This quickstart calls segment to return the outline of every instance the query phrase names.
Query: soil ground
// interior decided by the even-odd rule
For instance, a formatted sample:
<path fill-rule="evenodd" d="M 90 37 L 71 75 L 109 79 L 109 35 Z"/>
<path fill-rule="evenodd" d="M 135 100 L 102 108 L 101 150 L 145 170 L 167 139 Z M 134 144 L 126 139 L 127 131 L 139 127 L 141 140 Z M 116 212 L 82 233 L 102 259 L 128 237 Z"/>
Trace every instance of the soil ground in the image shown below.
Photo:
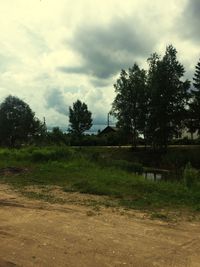
<path fill-rule="evenodd" d="M 183 267 L 188 266 L 195 267 L 200 266 L 200 222 L 196 220 L 189 221 L 185 219 L 173 221 L 152 220 L 142 212 L 103 207 L 97 208 L 81 204 L 84 199 L 89 197 L 84 195 L 65 193 L 65 197 L 70 199 L 69 203 L 61 204 L 52 204 L 39 200 L 31 200 L 24 197 L 20 194 L 6 185 L 0 184 L 0 267 L 22 266 L 27 267 L 35 266 L 60 267 L 64 266 L 75 267 L 81 266 L 82 267 L 127 266 L 142 267 L 161 266 L 165 267 L 172 266 Z M 72 197 L 80 200 L 76 203 L 72 201 Z M 54 190 L 59 194 L 59 189 Z"/>

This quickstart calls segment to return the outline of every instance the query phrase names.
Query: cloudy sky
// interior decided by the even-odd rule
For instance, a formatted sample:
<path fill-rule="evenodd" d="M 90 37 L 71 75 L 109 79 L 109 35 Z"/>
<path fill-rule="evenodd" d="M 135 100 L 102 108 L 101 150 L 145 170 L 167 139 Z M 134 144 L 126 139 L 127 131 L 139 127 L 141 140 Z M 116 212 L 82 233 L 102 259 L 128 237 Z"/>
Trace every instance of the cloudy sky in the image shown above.
<path fill-rule="evenodd" d="M 115 95 L 113 85 L 119 75 L 120 69 L 131 67 L 135 62 L 146 68 L 146 60 L 152 52 L 157 52 L 162 55 L 167 45 L 172 44 L 177 48 L 179 58 L 186 68 L 186 76 L 191 79 L 196 64 L 200 56 L 200 0 L 170 0 L 166 1 L 160 0 L 73 0 L 0 0 L 0 102 L 9 94 L 17 96 L 27 102 L 41 120 L 45 115 L 48 126 L 68 127 L 68 112 L 69 106 L 78 99 L 87 103 L 89 109 L 93 114 L 95 129 L 101 128 L 106 122 L 106 115 L 110 108 Z"/>

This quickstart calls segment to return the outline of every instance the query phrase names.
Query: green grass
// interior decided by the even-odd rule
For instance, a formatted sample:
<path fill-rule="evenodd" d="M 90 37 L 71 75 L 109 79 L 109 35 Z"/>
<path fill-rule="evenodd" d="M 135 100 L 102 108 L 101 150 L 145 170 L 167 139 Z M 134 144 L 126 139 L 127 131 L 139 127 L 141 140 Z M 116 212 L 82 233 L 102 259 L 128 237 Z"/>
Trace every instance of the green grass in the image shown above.
<path fill-rule="evenodd" d="M 0 182 L 7 183 L 24 192 L 26 186 L 34 185 L 39 186 L 46 186 L 53 185 L 60 186 L 66 192 L 76 192 L 99 195 L 109 196 L 118 205 L 129 208 L 140 209 L 146 209 L 151 210 L 165 208 L 187 208 L 198 211 L 200 206 L 200 185 L 188 189 L 183 182 L 166 182 L 164 181 L 156 182 L 145 180 L 142 176 L 134 174 L 135 168 L 142 169 L 142 164 L 128 162 L 124 159 L 120 160 L 113 157 L 109 159 L 109 151 L 96 151 L 91 148 L 87 151 L 86 149 L 78 149 L 53 147 L 37 148 L 31 147 L 17 150 L 0 149 L 0 168 L 4 168 L 10 166 L 15 166 L 27 169 L 27 171 L 20 174 L 12 175 L 8 175 L 0 174 Z M 26 192 L 26 196 L 46 200 L 44 201 L 55 202 L 58 200 L 49 196 L 45 196 L 41 193 L 34 193 Z"/>
<path fill-rule="evenodd" d="M 159 168 L 166 169 L 174 170 L 184 168 L 189 161 L 192 165 L 192 166 L 200 169 L 200 146 L 170 146 L 167 152 L 165 153 L 158 152 L 154 152 L 150 149 L 145 150 L 145 148 L 139 148 L 135 151 L 128 147 L 121 147 L 123 148 L 115 147 L 83 147 L 81 152 L 90 155 L 94 156 L 97 158 L 101 155 L 103 155 L 105 159 L 121 160 L 125 160 L 129 162 L 135 163 L 139 163 L 147 167 Z"/>

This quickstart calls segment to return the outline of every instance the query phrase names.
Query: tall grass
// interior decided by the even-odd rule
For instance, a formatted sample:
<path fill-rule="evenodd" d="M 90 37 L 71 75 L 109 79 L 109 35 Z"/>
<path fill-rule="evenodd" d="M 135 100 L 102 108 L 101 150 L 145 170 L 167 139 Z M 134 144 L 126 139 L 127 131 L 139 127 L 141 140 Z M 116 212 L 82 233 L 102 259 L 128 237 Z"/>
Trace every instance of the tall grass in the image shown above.
<path fill-rule="evenodd" d="M 112 158 L 102 156 L 102 153 L 96 152 L 96 157 L 91 150 L 87 153 L 79 149 L 74 149 L 66 147 L 48 147 L 42 148 L 30 147 L 17 150 L 0 149 L 0 167 L 13 166 L 21 166 L 29 171 L 16 175 L 10 175 L 0 174 L 0 181 L 7 183 L 19 188 L 22 188 L 28 185 L 58 185 L 62 187 L 64 191 L 77 191 L 82 193 L 102 195 L 110 196 L 120 205 L 132 208 L 152 209 L 156 208 L 173 207 L 183 207 L 196 208 L 200 207 L 200 186 L 198 182 L 195 187 L 189 186 L 184 179 L 179 182 L 162 181 L 156 182 L 145 180 L 144 177 L 135 174 L 136 170 L 139 174 L 143 168 L 141 164 L 125 161 L 127 160 L 116 160 Z M 191 173 L 186 175 L 188 180 Z"/>

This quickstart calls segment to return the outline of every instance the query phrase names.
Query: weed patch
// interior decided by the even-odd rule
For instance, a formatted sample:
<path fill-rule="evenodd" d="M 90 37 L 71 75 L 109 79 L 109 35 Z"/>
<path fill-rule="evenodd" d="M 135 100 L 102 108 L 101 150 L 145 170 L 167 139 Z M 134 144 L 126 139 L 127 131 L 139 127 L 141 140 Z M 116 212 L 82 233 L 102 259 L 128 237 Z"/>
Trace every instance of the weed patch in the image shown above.
<path fill-rule="evenodd" d="M 168 207 L 175 208 L 186 207 L 190 209 L 200 210 L 200 184 L 195 182 L 195 186 L 188 187 L 185 181 L 191 179 L 187 177 L 193 177 L 193 173 L 190 170 L 182 181 L 163 181 L 155 182 L 147 180 L 143 177 L 134 173 L 141 173 L 143 166 L 137 162 L 129 162 L 126 160 L 120 160 L 116 158 L 108 159 L 108 155 L 105 155 L 105 148 L 102 152 L 90 149 L 88 153 L 86 149 L 81 150 L 72 148 L 50 147 L 40 148 L 30 147 L 17 150 L 12 150 L 4 149 L 0 150 L 0 168 L 7 168 L 14 165 L 16 169 L 28 169 L 28 172 L 20 172 L 16 175 L 5 175 L 0 172 L 0 182 L 7 183 L 21 190 L 25 187 L 34 185 L 39 186 L 60 186 L 66 192 L 77 192 L 97 195 L 101 195 L 109 196 L 116 204 L 124 207 L 138 209 L 150 209 L 150 210 Z M 52 196 L 47 194 L 35 193 L 26 193 L 35 198 L 42 199 L 46 201 L 53 202 Z M 91 158 L 92 153 L 96 155 L 95 159 Z M 111 153 L 108 148 L 107 154 Z"/>

